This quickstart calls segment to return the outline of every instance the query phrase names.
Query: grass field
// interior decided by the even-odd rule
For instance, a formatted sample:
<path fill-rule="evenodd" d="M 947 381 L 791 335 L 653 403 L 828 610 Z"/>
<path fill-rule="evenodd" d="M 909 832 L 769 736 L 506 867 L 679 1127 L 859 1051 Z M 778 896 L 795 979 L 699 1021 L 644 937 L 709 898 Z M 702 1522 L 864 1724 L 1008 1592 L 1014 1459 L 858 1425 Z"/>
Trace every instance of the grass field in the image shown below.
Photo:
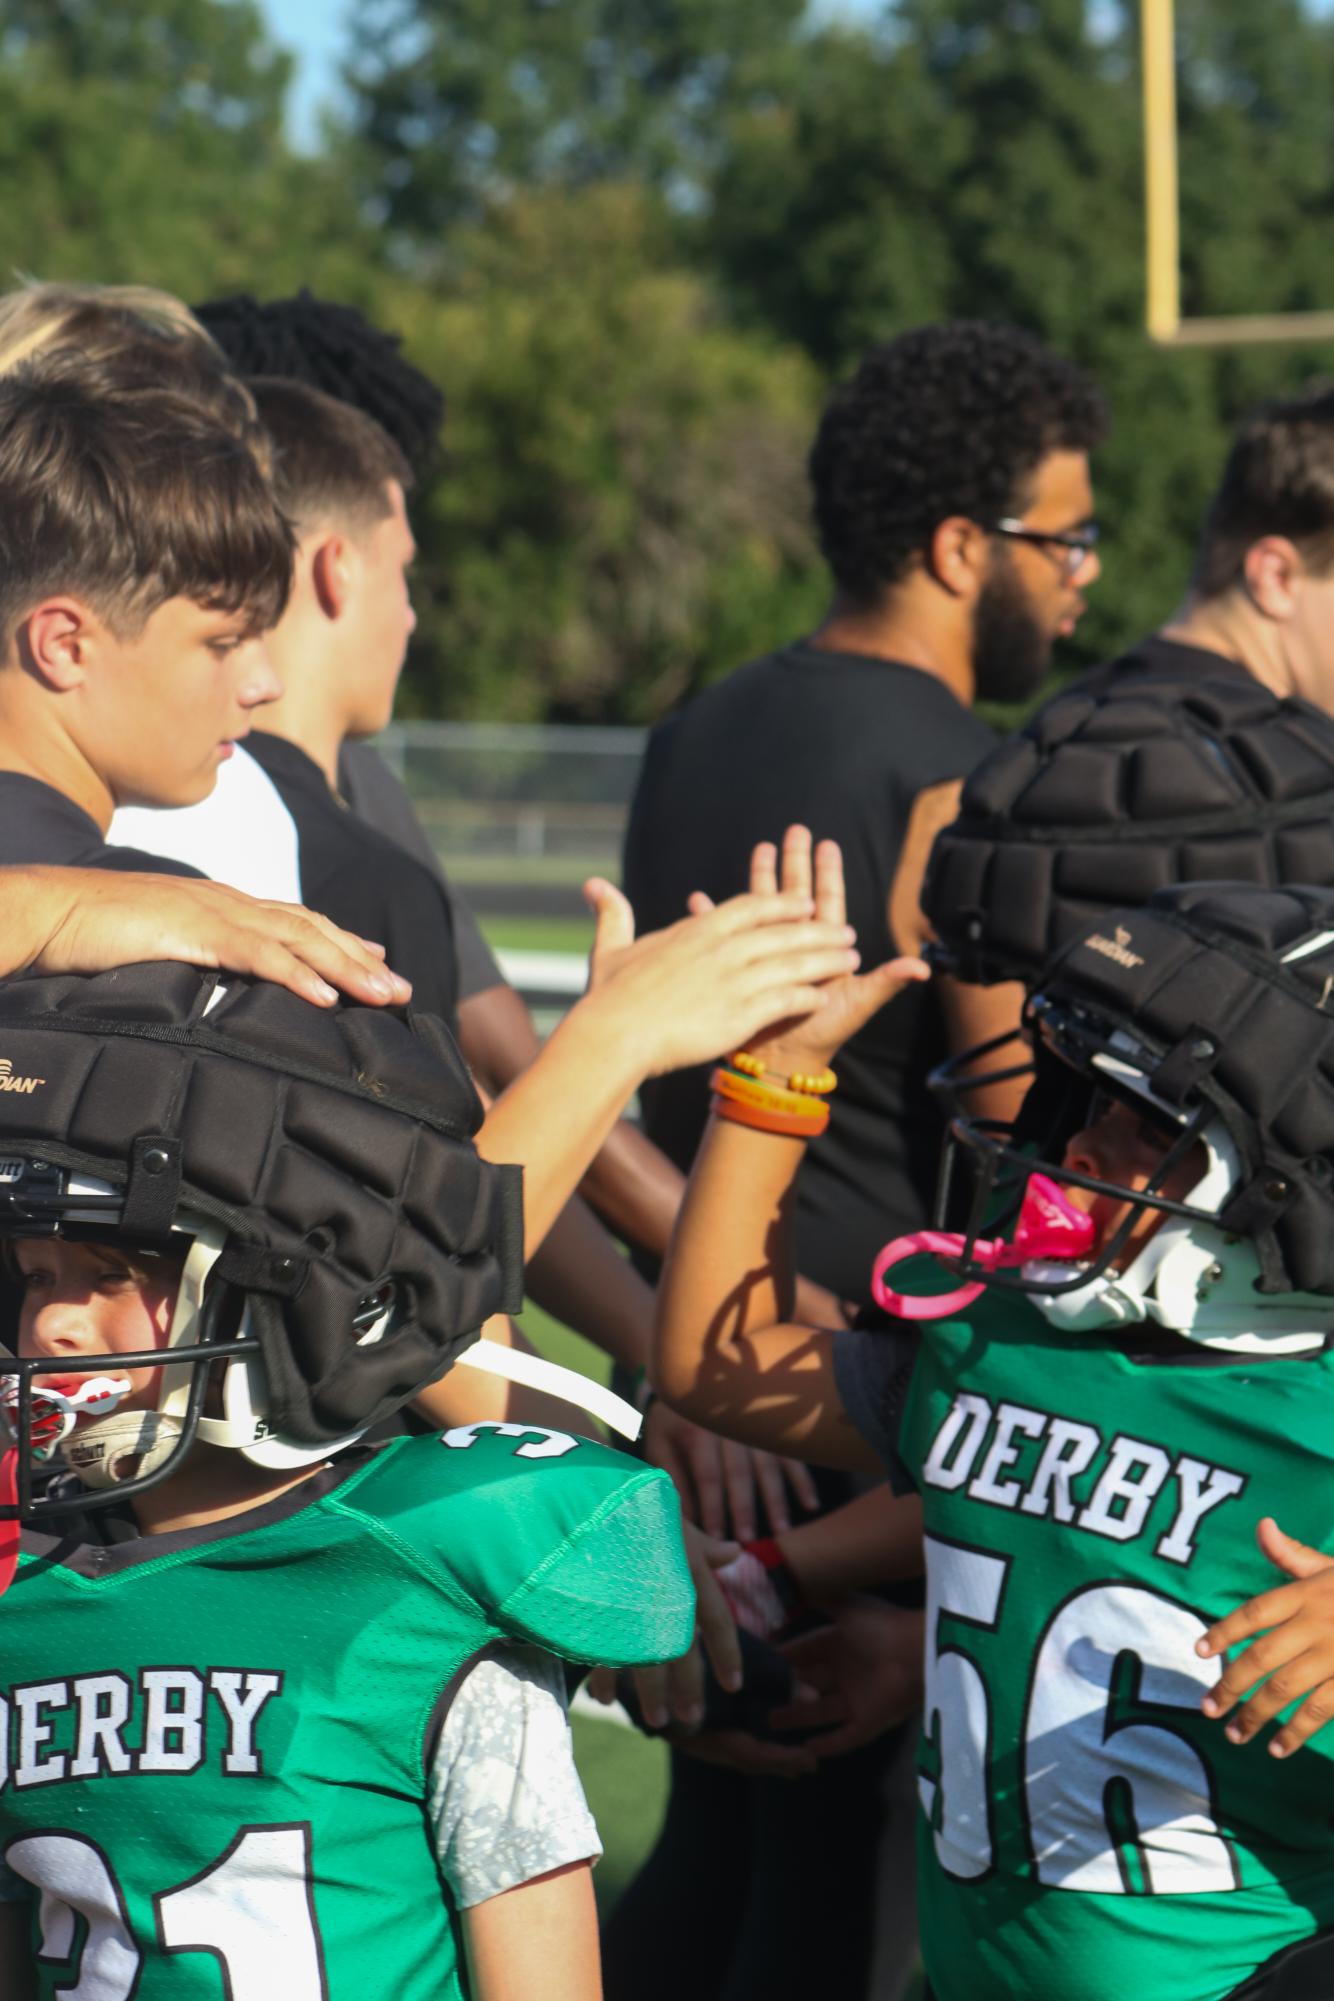
<path fill-rule="evenodd" d="M 586 955 L 592 942 L 593 926 L 591 922 L 555 916 L 483 916 L 478 922 L 492 950 L 532 950 L 568 952 Z"/>

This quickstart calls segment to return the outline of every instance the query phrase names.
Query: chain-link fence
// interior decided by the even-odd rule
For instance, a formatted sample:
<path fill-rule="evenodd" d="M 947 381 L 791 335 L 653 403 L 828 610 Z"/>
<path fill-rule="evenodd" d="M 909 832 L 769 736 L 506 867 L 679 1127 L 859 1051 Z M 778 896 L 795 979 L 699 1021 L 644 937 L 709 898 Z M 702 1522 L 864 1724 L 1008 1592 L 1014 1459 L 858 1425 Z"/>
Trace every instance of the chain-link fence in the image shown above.
<path fill-rule="evenodd" d="M 377 744 L 406 785 L 425 828 L 452 875 L 462 883 L 486 885 L 497 893 L 487 898 L 492 908 L 552 908 L 539 892 L 573 889 L 590 872 L 617 873 L 627 811 L 636 781 L 646 733 L 636 729 L 425 722 L 393 723 Z"/>
<path fill-rule="evenodd" d="M 528 997 L 545 1029 L 583 988 L 592 925 L 580 888 L 591 873 L 618 877 L 624 828 L 647 732 L 633 729 L 416 722 L 392 724 L 376 744 L 405 784 L 436 851 L 491 939 L 507 978 Z"/>

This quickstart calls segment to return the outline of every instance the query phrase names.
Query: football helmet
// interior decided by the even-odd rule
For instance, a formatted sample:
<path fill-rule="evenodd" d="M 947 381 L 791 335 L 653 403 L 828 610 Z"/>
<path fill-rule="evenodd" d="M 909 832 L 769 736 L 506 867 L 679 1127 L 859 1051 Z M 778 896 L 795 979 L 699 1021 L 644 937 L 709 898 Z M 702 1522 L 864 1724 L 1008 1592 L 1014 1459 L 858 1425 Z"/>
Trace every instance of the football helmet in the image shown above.
<path fill-rule="evenodd" d="M 1085 929 L 1049 966 L 1025 1010 L 1035 1076 L 1017 1118 L 1010 1126 L 973 1115 L 969 1100 L 998 1074 L 986 1067 L 987 1049 L 971 1051 L 936 1074 L 951 1115 L 936 1206 L 937 1229 L 890 1245 L 877 1264 L 876 1294 L 888 1311 L 920 1317 L 955 1309 L 984 1286 L 1020 1289 L 1055 1323 L 1076 1330 L 1150 1321 L 1206 1346 L 1244 1353 L 1296 1352 L 1323 1345 L 1334 1322 L 1334 890 L 1198 883 L 1162 890 L 1140 911 L 1117 911 Z M 1131 1107 L 1157 1138 L 1158 1161 L 1143 1189 L 1097 1178 L 1065 1164 L 1069 1141 L 1116 1100 Z M 962 1284 L 953 1293 L 906 1307 L 885 1277 L 910 1251 L 930 1251 Z M 1068 1198 L 1073 1187 L 1125 1206 L 1106 1242 L 1095 1245 L 1085 1209 Z M 1146 1240 L 1141 1227 L 1147 1216 L 1158 1224 Z"/>
<path fill-rule="evenodd" d="M 1103 914 L 1179 882 L 1232 879 L 1272 888 L 1287 882 L 1334 884 L 1334 719 L 1301 700 L 1277 697 L 1257 682 L 1194 677 L 1174 683 L 1128 680 L 1093 694 L 1074 689 L 1050 702 L 978 765 L 964 785 L 958 817 L 935 840 L 922 901 L 936 938 L 929 955 L 972 984 L 1017 978 L 1029 986 L 1053 954 Z"/>
<path fill-rule="evenodd" d="M 482 1108 L 448 1031 L 431 1017 L 345 1005 L 325 1011 L 265 983 L 222 980 L 180 965 L 152 965 L 86 978 L 19 979 L 0 984 L 0 1246 L 43 1236 L 113 1244 L 134 1257 L 179 1260 L 182 1275 L 164 1348 L 140 1354 L 21 1358 L 13 1351 L 18 1298 L 11 1295 L 0 1363 L 0 1419 L 10 1434 L 0 1521 L 119 1502 L 172 1474 L 198 1438 L 273 1469 L 314 1463 L 345 1447 L 443 1373 L 473 1340 L 487 1316 L 518 1307 L 523 1279 L 519 1171 L 483 1162 L 470 1142 Z M 126 1405 L 127 1368 L 161 1368 L 154 1409 Z M 72 1473 L 83 1491 L 74 1499 L 55 1472 Z"/>

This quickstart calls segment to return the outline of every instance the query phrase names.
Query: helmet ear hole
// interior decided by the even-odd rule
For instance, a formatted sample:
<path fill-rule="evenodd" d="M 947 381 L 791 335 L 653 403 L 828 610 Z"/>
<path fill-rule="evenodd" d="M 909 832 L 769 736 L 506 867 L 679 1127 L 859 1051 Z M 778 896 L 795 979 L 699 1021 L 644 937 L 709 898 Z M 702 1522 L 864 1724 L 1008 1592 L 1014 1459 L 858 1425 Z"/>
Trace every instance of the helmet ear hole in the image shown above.
<path fill-rule="evenodd" d="M 371 1345 L 383 1338 L 389 1327 L 399 1298 L 399 1286 L 392 1280 L 387 1280 L 363 1296 L 354 1310 L 351 1321 L 354 1336 L 359 1346 Z"/>

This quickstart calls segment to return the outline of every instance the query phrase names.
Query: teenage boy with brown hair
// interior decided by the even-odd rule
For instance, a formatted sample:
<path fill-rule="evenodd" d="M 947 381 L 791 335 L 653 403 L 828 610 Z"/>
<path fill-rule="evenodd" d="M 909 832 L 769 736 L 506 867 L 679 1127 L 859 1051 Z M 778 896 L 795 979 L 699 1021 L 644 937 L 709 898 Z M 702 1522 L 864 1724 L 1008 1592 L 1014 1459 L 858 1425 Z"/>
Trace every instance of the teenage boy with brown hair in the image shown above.
<path fill-rule="evenodd" d="M 293 540 L 274 493 L 251 451 L 194 398 L 61 354 L 18 369 L 0 381 L 0 861 L 143 866 L 143 858 L 108 850 L 103 837 L 118 803 L 187 804 L 205 797 L 257 707 L 280 691 L 259 637 L 280 618 L 290 591 Z"/>

